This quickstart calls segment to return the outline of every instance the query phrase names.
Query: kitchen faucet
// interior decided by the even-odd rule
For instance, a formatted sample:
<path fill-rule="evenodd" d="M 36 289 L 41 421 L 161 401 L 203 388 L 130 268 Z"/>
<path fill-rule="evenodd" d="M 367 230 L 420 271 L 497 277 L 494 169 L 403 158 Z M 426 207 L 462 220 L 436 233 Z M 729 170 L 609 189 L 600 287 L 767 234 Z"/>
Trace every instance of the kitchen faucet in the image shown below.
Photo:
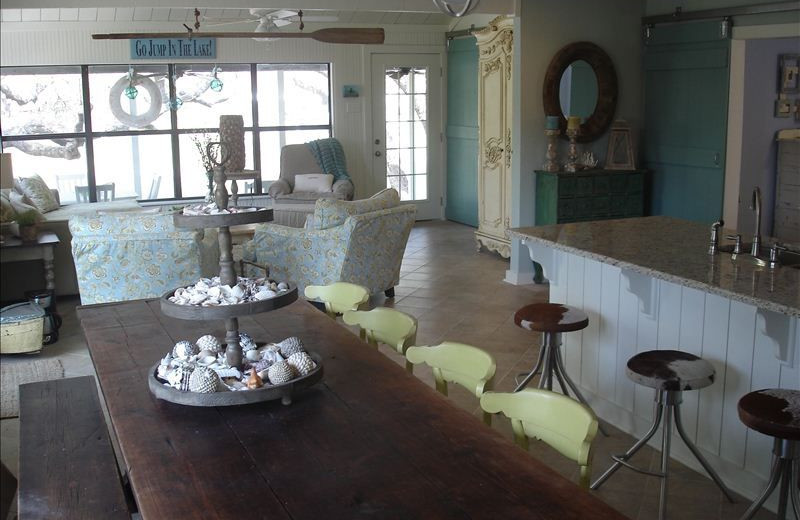
<path fill-rule="evenodd" d="M 760 232 L 761 220 L 761 194 L 760 189 L 757 185 L 753 191 L 750 209 L 755 210 L 755 230 L 752 243 L 751 254 L 754 257 L 759 257 L 760 249 L 761 236 Z"/>

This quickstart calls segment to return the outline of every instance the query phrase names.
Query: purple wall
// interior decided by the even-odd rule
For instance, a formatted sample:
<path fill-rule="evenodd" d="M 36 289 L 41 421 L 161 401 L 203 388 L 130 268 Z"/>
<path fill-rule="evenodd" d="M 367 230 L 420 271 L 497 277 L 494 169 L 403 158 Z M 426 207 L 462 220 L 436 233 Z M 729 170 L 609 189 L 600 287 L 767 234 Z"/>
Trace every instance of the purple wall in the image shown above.
<path fill-rule="evenodd" d="M 740 199 L 738 218 L 738 231 L 747 234 L 752 234 L 754 230 L 754 213 L 749 208 L 753 186 L 760 186 L 762 193 L 762 234 L 770 235 L 773 225 L 776 177 L 776 160 L 777 146 L 775 140 L 777 131 L 782 129 L 800 127 L 793 117 L 785 118 L 774 117 L 774 103 L 778 96 L 778 55 L 783 54 L 800 54 L 800 38 L 780 38 L 776 39 L 748 40 L 745 45 L 745 68 L 742 149 L 741 160 Z M 798 95 L 790 94 L 786 96 L 794 102 Z"/>

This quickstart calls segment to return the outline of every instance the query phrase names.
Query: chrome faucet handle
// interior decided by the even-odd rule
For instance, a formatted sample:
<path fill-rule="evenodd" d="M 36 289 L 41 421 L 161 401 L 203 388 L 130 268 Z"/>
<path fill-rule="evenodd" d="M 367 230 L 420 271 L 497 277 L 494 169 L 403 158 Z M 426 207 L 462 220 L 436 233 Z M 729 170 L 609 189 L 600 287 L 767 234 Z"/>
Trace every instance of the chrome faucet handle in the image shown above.
<path fill-rule="evenodd" d="M 734 254 L 740 254 L 742 251 L 742 234 L 732 234 L 730 235 L 726 235 L 726 239 L 735 241 L 734 248 L 732 252 Z"/>
<path fill-rule="evenodd" d="M 718 234 L 720 228 L 724 225 L 724 221 L 721 219 L 711 224 L 711 235 L 709 245 L 708 254 L 713 255 L 718 252 L 719 238 Z"/>
<path fill-rule="evenodd" d="M 775 242 L 770 249 L 769 256 L 769 264 L 768 262 L 770 268 L 775 268 L 780 265 L 779 256 L 779 251 L 785 251 L 788 249 L 777 242 Z"/>

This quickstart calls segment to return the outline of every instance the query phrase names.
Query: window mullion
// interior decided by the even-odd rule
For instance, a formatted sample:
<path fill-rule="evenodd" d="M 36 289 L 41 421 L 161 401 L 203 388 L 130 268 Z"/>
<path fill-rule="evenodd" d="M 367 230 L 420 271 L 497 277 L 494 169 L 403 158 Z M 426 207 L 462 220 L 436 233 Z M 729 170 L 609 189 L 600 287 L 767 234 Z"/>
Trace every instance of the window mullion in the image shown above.
<path fill-rule="evenodd" d="M 260 140 L 258 113 L 258 108 L 257 93 L 258 89 L 257 80 L 257 64 L 250 64 L 251 80 L 251 87 L 253 139 L 254 169 L 259 172 L 259 176 L 255 179 L 253 188 L 254 194 L 262 194 L 261 165 Z"/>
<path fill-rule="evenodd" d="M 89 80 L 88 65 L 81 65 L 82 88 L 83 104 L 84 128 L 86 152 L 87 170 L 88 197 L 90 202 L 97 202 L 96 183 L 93 142 Z"/>
<path fill-rule="evenodd" d="M 172 108 L 171 101 L 176 98 L 175 73 L 175 64 L 168 64 L 168 84 L 169 96 L 168 105 L 170 109 L 171 132 L 173 175 L 174 197 L 178 199 L 182 198 L 180 159 L 180 151 L 178 127 L 177 114 L 177 110 Z"/>

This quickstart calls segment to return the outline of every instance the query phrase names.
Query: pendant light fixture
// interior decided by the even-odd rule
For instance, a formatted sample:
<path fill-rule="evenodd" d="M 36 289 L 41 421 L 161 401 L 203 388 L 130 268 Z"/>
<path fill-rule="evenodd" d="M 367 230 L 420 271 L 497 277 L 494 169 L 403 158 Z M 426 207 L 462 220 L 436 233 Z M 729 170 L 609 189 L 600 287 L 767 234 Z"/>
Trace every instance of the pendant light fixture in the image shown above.
<path fill-rule="evenodd" d="M 439 10 L 443 13 L 453 17 L 461 17 L 472 11 L 478 4 L 480 0 L 433 0 L 434 3 Z"/>

